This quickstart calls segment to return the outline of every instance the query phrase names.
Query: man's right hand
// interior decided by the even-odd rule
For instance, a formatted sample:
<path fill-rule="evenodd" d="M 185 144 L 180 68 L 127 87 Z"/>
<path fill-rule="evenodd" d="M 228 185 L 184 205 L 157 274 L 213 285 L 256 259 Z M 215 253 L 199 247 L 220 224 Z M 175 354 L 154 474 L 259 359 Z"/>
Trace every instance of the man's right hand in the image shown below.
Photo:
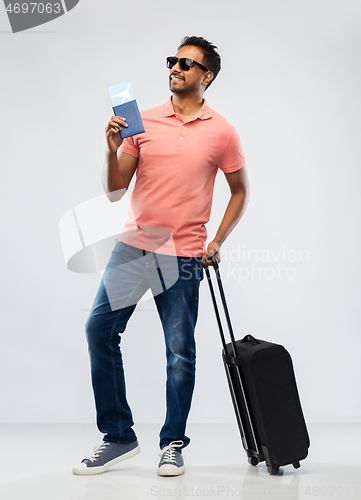
<path fill-rule="evenodd" d="M 108 147 L 110 152 L 116 153 L 118 149 L 121 145 L 123 141 L 120 135 L 120 130 L 124 127 L 129 127 L 126 123 L 126 119 L 122 117 L 113 116 L 109 122 L 105 130 Z"/>

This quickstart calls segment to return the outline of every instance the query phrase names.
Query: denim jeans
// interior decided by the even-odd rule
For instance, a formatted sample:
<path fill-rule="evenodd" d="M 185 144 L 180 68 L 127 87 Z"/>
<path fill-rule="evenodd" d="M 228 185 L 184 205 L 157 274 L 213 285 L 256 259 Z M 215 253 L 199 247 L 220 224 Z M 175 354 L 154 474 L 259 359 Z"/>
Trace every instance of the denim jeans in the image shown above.
<path fill-rule="evenodd" d="M 199 285 L 203 277 L 203 269 L 200 258 L 190 257 L 171 257 L 144 251 L 121 242 L 117 242 L 103 276 L 86 325 L 86 330 L 91 366 L 91 373 L 97 416 L 97 428 L 105 435 L 103 440 L 124 443 L 135 441 L 136 437 L 133 427 L 132 413 L 126 398 L 126 390 L 120 342 L 120 334 L 124 332 L 128 321 L 142 295 L 151 288 L 163 328 L 165 341 L 167 365 L 166 398 L 166 418 L 160 433 L 160 449 L 175 440 L 182 440 L 185 448 L 191 440 L 185 435 L 186 423 L 190 408 L 195 379 L 196 351 L 194 333 L 198 312 Z"/>

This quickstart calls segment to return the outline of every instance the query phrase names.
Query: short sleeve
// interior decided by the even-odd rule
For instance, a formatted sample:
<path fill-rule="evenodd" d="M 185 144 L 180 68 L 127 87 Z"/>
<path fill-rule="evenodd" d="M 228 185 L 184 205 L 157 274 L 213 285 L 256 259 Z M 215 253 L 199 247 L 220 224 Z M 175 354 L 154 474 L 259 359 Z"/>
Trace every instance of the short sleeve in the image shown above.
<path fill-rule="evenodd" d="M 232 133 L 228 143 L 222 155 L 221 156 L 217 166 L 225 173 L 230 173 L 238 170 L 245 165 L 245 159 L 239 137 L 234 127 L 232 127 Z"/>
<path fill-rule="evenodd" d="M 130 155 L 135 157 L 139 157 L 139 147 L 138 145 L 136 136 L 132 136 L 124 139 L 122 144 L 119 149 L 123 152 Z"/>

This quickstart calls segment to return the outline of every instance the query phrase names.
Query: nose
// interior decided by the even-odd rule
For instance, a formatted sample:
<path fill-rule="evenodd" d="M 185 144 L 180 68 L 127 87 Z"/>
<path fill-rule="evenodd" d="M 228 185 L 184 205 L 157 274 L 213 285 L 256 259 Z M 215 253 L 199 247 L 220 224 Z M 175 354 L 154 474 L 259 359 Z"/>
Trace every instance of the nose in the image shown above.
<path fill-rule="evenodd" d="M 180 72 L 179 62 L 178 60 L 174 66 L 172 66 L 172 68 L 170 70 L 171 72 L 174 71 Z"/>

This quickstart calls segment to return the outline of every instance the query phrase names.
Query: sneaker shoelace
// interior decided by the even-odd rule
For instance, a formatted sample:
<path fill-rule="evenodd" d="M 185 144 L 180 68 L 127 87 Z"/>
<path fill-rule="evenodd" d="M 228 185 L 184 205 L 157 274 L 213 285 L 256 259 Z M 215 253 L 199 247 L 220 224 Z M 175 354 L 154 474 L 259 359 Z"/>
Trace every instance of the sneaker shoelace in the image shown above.
<path fill-rule="evenodd" d="M 169 462 L 177 464 L 176 463 L 176 449 L 177 447 L 181 447 L 183 445 L 183 441 L 174 441 L 169 444 L 169 445 L 165 447 L 160 451 L 159 456 L 162 456 L 162 462 Z"/>
<path fill-rule="evenodd" d="M 89 459 L 88 460 L 92 462 L 94 462 L 98 459 L 100 455 L 106 448 L 110 443 L 104 441 L 96 450 L 92 457 Z"/>
<path fill-rule="evenodd" d="M 173 448 L 170 448 L 163 454 L 162 461 L 171 462 L 177 463 L 176 462 L 176 449 L 172 447 Z"/>

